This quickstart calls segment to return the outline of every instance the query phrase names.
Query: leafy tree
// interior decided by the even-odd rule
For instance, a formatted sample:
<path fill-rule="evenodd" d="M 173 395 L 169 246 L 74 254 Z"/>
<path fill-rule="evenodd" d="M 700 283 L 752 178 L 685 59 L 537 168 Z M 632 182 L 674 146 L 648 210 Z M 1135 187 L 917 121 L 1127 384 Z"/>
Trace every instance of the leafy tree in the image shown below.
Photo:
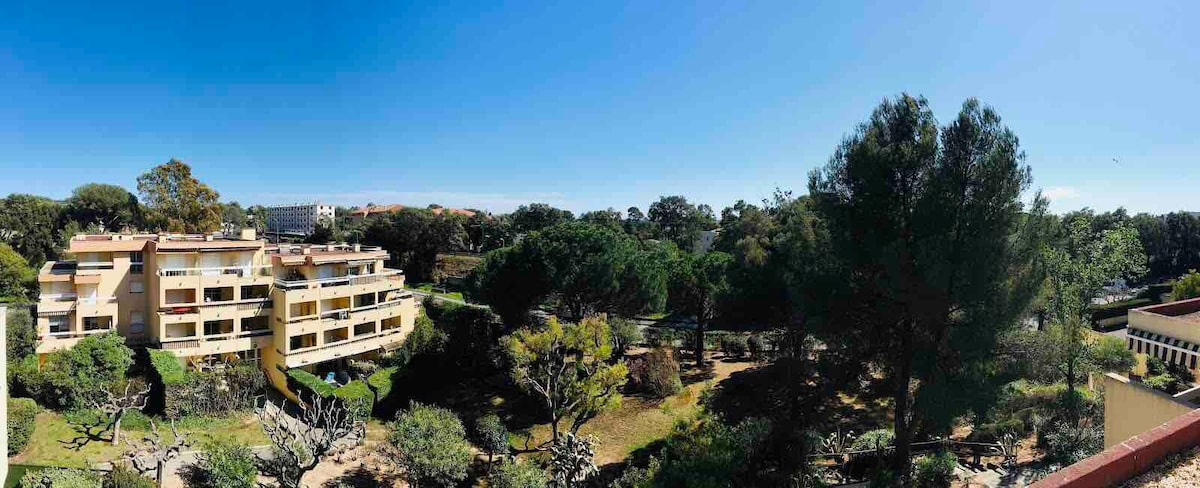
<path fill-rule="evenodd" d="M 267 229 L 267 208 L 261 205 L 252 205 L 246 209 L 246 213 L 247 225 L 255 228 L 257 235 L 262 235 L 266 233 Z"/>
<path fill-rule="evenodd" d="M 1175 283 L 1172 288 L 1171 300 L 1175 301 L 1182 300 L 1198 297 L 1200 297 L 1200 273 L 1197 273 L 1193 268 L 1185 275 L 1180 277 Z"/>
<path fill-rule="evenodd" d="M 1086 332 L 1090 327 L 1091 314 L 1090 305 L 1106 283 L 1117 278 L 1141 276 L 1145 271 L 1145 258 L 1135 229 L 1124 224 L 1098 232 L 1093 230 L 1091 218 L 1081 214 L 1064 222 L 1064 232 L 1056 246 L 1045 248 L 1044 257 L 1048 267 L 1047 306 L 1051 323 L 1052 357 L 1048 362 L 1056 365 L 1067 384 L 1069 394 L 1074 398 L 1075 389 L 1089 369 L 1088 364 L 1094 342 L 1087 339 Z"/>
<path fill-rule="evenodd" d="M 58 240 L 54 230 L 59 228 L 62 212 L 60 205 L 45 197 L 23 194 L 11 194 L 0 202 L 0 241 L 8 244 L 15 251 L 26 259 L 30 266 L 38 268 L 47 260 L 55 258 L 58 253 Z"/>
<path fill-rule="evenodd" d="M 489 476 L 488 485 L 493 488 L 544 488 L 548 486 L 548 481 L 544 470 L 529 462 L 520 462 L 515 460 L 504 463 Z"/>
<path fill-rule="evenodd" d="M 652 473 L 654 481 L 653 486 L 681 486 L 705 488 L 720 488 L 734 485 L 732 479 L 747 486 L 770 486 L 776 484 L 762 480 L 767 471 L 758 463 L 771 430 L 771 422 L 758 418 L 746 419 L 732 426 L 705 414 L 695 423 L 679 423 L 664 442 L 656 473 Z"/>
<path fill-rule="evenodd" d="M 388 443 L 396 449 L 394 461 L 403 468 L 407 481 L 413 486 L 421 487 L 432 486 L 453 487 L 466 478 L 471 459 L 470 445 L 465 438 L 465 431 L 461 422 L 452 411 L 440 407 L 423 405 L 418 403 L 400 414 L 389 428 Z"/>
<path fill-rule="evenodd" d="M 436 214 L 427 209 L 403 208 L 401 210 L 370 218 L 363 231 L 363 239 L 365 243 L 382 246 L 392 255 L 396 265 L 402 269 L 410 279 L 418 282 L 431 280 L 438 253 L 452 250 L 463 249 L 466 233 L 463 227 L 464 218 L 460 215 L 444 212 Z"/>
<path fill-rule="evenodd" d="M 584 223 L 567 223 L 530 234 L 515 246 L 491 252 L 472 273 L 470 291 L 472 297 L 490 306 L 511 326 L 520 325 L 531 308 L 550 299 L 563 315 L 575 318 L 598 312 L 610 311 L 628 315 L 660 308 L 665 301 L 666 260 L 672 252 L 655 246 L 641 246 L 631 239 L 614 231 Z"/>
<path fill-rule="evenodd" d="M 205 443 L 199 456 L 200 465 L 204 472 L 206 486 L 213 488 L 253 488 L 257 486 L 258 469 L 254 453 L 248 446 L 225 439 L 217 439 Z"/>
<path fill-rule="evenodd" d="M 133 363 L 133 351 L 124 345 L 124 338 L 114 333 L 98 335 L 88 335 L 71 348 L 53 352 L 48 355 L 40 371 L 33 372 L 36 379 L 25 386 L 40 404 L 53 407 L 74 408 L 90 407 L 93 403 L 103 401 L 108 390 L 122 382 L 126 372 Z"/>
<path fill-rule="evenodd" d="M 146 207 L 146 224 L 153 229 L 175 232 L 202 233 L 220 230 L 222 221 L 222 208 L 218 201 L 219 195 L 216 191 L 193 177 L 190 166 L 173 158 L 169 162 L 155 167 L 137 178 L 137 188 Z"/>
<path fill-rule="evenodd" d="M 577 323 L 562 324 L 554 317 L 550 317 L 544 327 L 524 328 L 505 338 L 503 342 L 510 361 L 514 381 L 530 394 L 542 400 L 551 428 L 553 444 L 559 444 L 562 432 L 559 424 L 564 420 L 570 421 L 568 432 L 575 434 L 587 422 L 603 411 L 619 406 L 620 400 L 618 389 L 625 382 L 627 369 L 624 363 L 609 364 L 608 359 L 613 354 L 609 328 L 604 315 L 586 317 Z"/>
<path fill-rule="evenodd" d="M 29 266 L 24 258 L 5 243 L 0 242 L 0 303 L 7 302 L 27 302 L 34 294 L 36 283 L 36 271 Z"/>
<path fill-rule="evenodd" d="M 248 227 L 249 221 L 249 217 L 247 211 L 236 201 L 219 204 L 221 216 L 221 230 L 227 234 L 236 235 L 242 229 Z"/>
<path fill-rule="evenodd" d="M 706 205 L 695 205 L 689 202 L 682 196 L 664 196 L 650 205 L 648 213 L 648 220 L 655 225 L 659 237 L 672 241 L 682 250 L 689 251 L 693 249 L 701 231 L 712 229 L 716 224 L 711 208 Z"/>
<path fill-rule="evenodd" d="M 553 479 L 552 485 L 559 488 L 585 487 L 590 478 L 598 474 L 599 470 L 594 461 L 594 451 L 599 441 L 593 436 L 578 436 L 572 432 L 564 434 L 562 441 L 552 446 L 551 451 L 550 469 Z"/>
<path fill-rule="evenodd" d="M 904 95 L 884 102 L 840 145 L 826 166 L 810 175 L 809 192 L 831 237 L 830 253 L 844 271 L 844 283 L 822 322 L 832 328 L 825 336 L 831 350 L 848 349 L 856 363 L 870 362 L 884 372 L 887 389 L 891 392 L 896 443 L 890 471 L 901 474 L 898 483 L 908 483 L 912 436 L 920 429 L 942 433 L 969 408 L 999 388 L 992 367 L 1000 335 L 1016 325 L 1037 288 L 1035 252 L 1040 246 L 1044 201 L 1038 201 L 1028 217 L 1019 198 L 1032 180 L 1015 135 L 1001 124 L 998 114 L 973 99 L 966 100 L 954 121 L 939 130 L 927 101 Z"/>
<path fill-rule="evenodd" d="M 326 244 L 332 242 L 338 241 L 337 234 L 334 228 L 333 222 L 327 219 L 320 219 L 315 223 L 313 232 L 304 238 L 306 243 L 321 244 Z"/>
<path fill-rule="evenodd" d="M 484 451 L 488 454 L 488 460 L 489 470 L 492 463 L 494 454 L 499 453 L 503 454 L 507 453 L 509 449 L 508 432 L 502 420 L 496 414 L 492 413 L 481 417 L 476 420 L 475 427 L 475 432 L 476 444 Z"/>
<path fill-rule="evenodd" d="M 683 253 L 672 267 L 669 297 L 672 310 L 695 316 L 696 322 L 693 346 L 696 364 L 704 364 L 704 335 L 709 324 L 716 318 L 719 303 L 729 292 L 728 272 L 733 259 L 727 254 L 720 252 L 711 252 L 700 255 Z"/>
<path fill-rule="evenodd" d="M 625 233 L 639 240 L 643 240 L 651 238 L 654 234 L 653 224 L 639 208 L 630 206 L 627 210 L 625 219 L 621 222 Z"/>
<path fill-rule="evenodd" d="M 622 218 L 620 212 L 610 208 L 604 210 L 590 211 L 583 214 L 579 217 L 579 221 L 611 230 L 615 232 L 623 232 Z"/>
<path fill-rule="evenodd" d="M 526 234 L 574 220 L 574 216 L 570 211 L 559 209 L 545 203 L 532 203 L 528 205 L 521 205 L 510 215 L 513 232 L 517 234 Z"/>
<path fill-rule="evenodd" d="M 131 193 L 120 186 L 97 183 L 89 183 L 74 189 L 71 196 L 66 200 L 66 218 L 85 224 L 96 224 L 107 231 L 119 231 L 124 228 L 136 228 L 140 222 L 140 206 L 136 197 Z"/>
<path fill-rule="evenodd" d="M 614 358 L 619 359 L 623 357 L 628 349 L 642 340 L 643 336 L 640 326 L 635 322 L 631 320 L 619 317 L 615 317 L 609 320 L 612 334 Z"/>

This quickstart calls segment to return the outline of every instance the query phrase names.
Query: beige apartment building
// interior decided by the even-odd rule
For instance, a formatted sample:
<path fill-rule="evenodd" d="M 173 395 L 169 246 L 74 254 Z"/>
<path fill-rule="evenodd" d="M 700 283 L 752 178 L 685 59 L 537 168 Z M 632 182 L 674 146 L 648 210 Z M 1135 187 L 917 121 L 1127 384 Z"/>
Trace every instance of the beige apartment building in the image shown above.
<path fill-rule="evenodd" d="M 38 309 L 38 355 L 69 347 L 88 335 L 116 331 L 131 345 L 172 351 L 186 367 L 201 368 L 232 361 L 253 361 L 259 363 L 277 389 L 287 394 L 285 371 L 298 367 L 323 377 L 329 373 L 343 379 L 347 359 L 371 359 L 398 346 L 412 329 L 418 310 L 417 300 L 403 288 L 403 272 L 383 267 L 388 253 L 377 248 L 354 245 L 269 245 L 248 229 L 236 238 L 216 235 L 135 234 L 81 235 L 72 238 L 68 250 L 77 260 L 45 263 L 38 275 L 41 293 Z"/>

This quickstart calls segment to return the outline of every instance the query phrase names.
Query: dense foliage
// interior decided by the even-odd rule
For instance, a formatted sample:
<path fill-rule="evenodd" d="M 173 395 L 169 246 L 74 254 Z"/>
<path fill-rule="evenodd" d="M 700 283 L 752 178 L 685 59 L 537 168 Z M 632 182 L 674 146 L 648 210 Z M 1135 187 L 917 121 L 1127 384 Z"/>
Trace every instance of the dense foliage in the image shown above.
<path fill-rule="evenodd" d="M 679 392 L 682 388 L 679 372 L 680 368 L 674 356 L 674 351 L 667 347 L 656 347 L 648 352 L 628 362 L 629 377 L 628 386 L 633 391 L 645 393 L 656 398 L 666 398 Z"/>
<path fill-rule="evenodd" d="M 133 352 L 126 346 L 124 337 L 113 333 L 86 336 L 72 348 L 55 351 L 47 355 L 44 363 L 39 370 L 36 356 L 30 356 L 15 368 L 14 389 L 26 393 L 40 404 L 51 408 L 68 409 L 90 407 L 93 401 L 101 401 L 105 391 L 123 380 L 127 371 L 133 363 Z"/>
<path fill-rule="evenodd" d="M 440 407 L 416 404 L 400 414 L 389 427 L 387 441 L 396 450 L 394 461 L 404 469 L 404 475 L 412 486 L 435 486 L 450 487 L 455 486 L 466 477 L 471 460 L 470 444 L 466 440 L 464 427 L 458 417 L 451 411 Z"/>
<path fill-rule="evenodd" d="M 252 450 L 247 446 L 222 439 L 217 439 L 204 444 L 199 456 L 200 466 L 203 471 L 204 486 L 208 488 L 254 488 L 257 484 L 258 469 L 257 460 Z"/>
<path fill-rule="evenodd" d="M 514 460 L 504 463 L 492 472 L 488 479 L 490 488 L 545 488 L 549 485 L 549 481 L 543 469 L 530 462 L 521 462 Z"/>
<path fill-rule="evenodd" d="M 102 477 L 92 471 L 70 468 L 48 468 L 35 471 L 28 471 L 21 479 L 19 484 L 20 488 L 96 488 L 102 486 Z"/>
<path fill-rule="evenodd" d="M 7 414 L 8 456 L 13 456 L 21 452 L 28 443 L 35 431 L 37 423 L 36 418 L 39 408 L 34 400 L 29 398 L 7 398 Z"/>

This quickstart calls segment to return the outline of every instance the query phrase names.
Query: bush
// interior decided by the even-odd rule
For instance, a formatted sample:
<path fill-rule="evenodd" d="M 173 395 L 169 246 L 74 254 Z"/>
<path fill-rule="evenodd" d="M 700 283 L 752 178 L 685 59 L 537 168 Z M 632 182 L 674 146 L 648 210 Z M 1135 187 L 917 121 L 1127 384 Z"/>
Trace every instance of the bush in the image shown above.
<path fill-rule="evenodd" d="M 941 452 L 919 457 L 915 463 L 915 484 L 921 488 L 948 487 L 955 477 L 954 472 L 957 465 L 957 457 L 949 451 L 939 451 Z"/>
<path fill-rule="evenodd" d="M 134 470 L 122 464 L 118 464 L 104 477 L 102 487 L 105 488 L 154 488 L 157 484 L 152 480 L 143 476 Z"/>
<path fill-rule="evenodd" d="M 456 485 L 467 477 L 467 471 L 472 459 L 470 445 L 465 438 L 465 430 L 461 422 L 453 412 L 444 408 L 414 403 L 410 409 L 402 412 L 390 427 L 387 440 L 398 451 L 396 462 L 402 467 L 409 482 L 415 486 L 436 486 L 451 487 Z"/>
<path fill-rule="evenodd" d="M 394 366 L 381 369 L 371 374 L 367 379 L 367 384 L 375 393 L 377 401 L 381 403 L 387 399 L 391 392 L 393 384 L 393 377 L 400 369 Z"/>
<path fill-rule="evenodd" d="M 21 479 L 19 484 L 20 488 L 96 488 L 102 486 L 102 480 L 100 476 L 91 471 L 71 468 L 48 468 L 37 471 L 28 471 Z"/>
<path fill-rule="evenodd" d="M 682 385 L 679 374 L 679 365 L 674 356 L 673 351 L 665 347 L 658 347 L 633 360 L 629 364 L 629 385 L 632 390 L 646 393 L 657 398 L 665 398 L 677 393 L 682 389 Z"/>
<path fill-rule="evenodd" d="M 360 380 L 355 380 L 337 388 L 334 392 L 334 396 L 338 398 L 350 411 L 353 417 L 357 419 L 365 419 L 369 417 L 373 407 L 375 399 L 375 395 L 366 383 Z"/>
<path fill-rule="evenodd" d="M 36 349 L 37 335 L 35 322 L 31 316 L 29 309 L 22 307 L 10 307 L 7 312 L 7 322 L 6 326 L 7 346 L 6 356 L 9 363 L 15 363 L 24 358 L 34 355 Z"/>
<path fill-rule="evenodd" d="M 223 439 L 205 443 L 199 456 L 201 468 L 204 472 L 205 486 L 213 488 L 255 488 L 258 472 L 255 455 L 249 447 Z"/>
<path fill-rule="evenodd" d="M 1046 434 L 1047 448 L 1047 461 L 1067 465 L 1073 464 L 1099 452 L 1103 447 L 1103 427 L 1088 426 L 1076 427 L 1067 422 L 1058 422 L 1053 424 Z"/>
<path fill-rule="evenodd" d="M 656 486 L 727 486 L 728 480 L 737 480 L 740 486 L 777 486 L 783 484 L 776 480 L 760 479 L 771 470 L 761 465 L 763 450 L 771 428 L 770 422 L 760 418 L 750 418 L 732 426 L 714 418 L 706 417 L 695 423 L 679 423 L 664 442 L 657 474 L 652 474 Z"/>
<path fill-rule="evenodd" d="M 22 361 L 18 378 L 21 387 L 41 405 L 51 408 L 61 409 L 80 408 L 102 399 L 105 390 L 123 379 L 133 362 L 131 349 L 124 345 L 124 338 L 114 333 L 89 335 L 70 348 L 49 353 L 41 368 L 36 368 L 37 358 L 31 355 L 32 365 Z"/>
<path fill-rule="evenodd" d="M 187 416 L 221 416 L 236 411 L 251 410 L 254 406 L 254 400 L 266 387 L 266 380 L 261 370 L 252 362 L 237 363 L 221 370 L 209 371 L 184 371 L 177 359 L 165 357 L 151 350 L 150 361 L 154 372 L 151 376 L 153 405 L 161 408 L 165 417 L 178 419 Z"/>
<path fill-rule="evenodd" d="M 1200 297 L 1200 273 L 1193 269 L 1190 269 L 1187 274 L 1181 277 L 1174 283 L 1171 293 L 1171 301 L 1183 300 L 1198 297 Z"/>
<path fill-rule="evenodd" d="M 474 431 L 476 443 L 484 452 L 488 453 L 490 463 L 494 454 L 501 453 L 507 453 L 509 448 L 508 439 L 508 432 L 502 420 L 495 414 L 488 414 L 477 419 L 475 423 L 475 427 Z"/>
<path fill-rule="evenodd" d="M 631 320 L 614 317 L 609 321 L 615 357 L 619 359 L 624 356 L 628 349 L 642 341 L 642 334 L 641 329 L 636 323 Z"/>
<path fill-rule="evenodd" d="M 679 333 L 673 329 L 667 328 L 653 327 L 647 329 L 645 333 L 645 339 L 651 347 L 667 347 L 674 348 L 680 337 Z"/>
<path fill-rule="evenodd" d="M 1150 357 L 1146 362 L 1147 376 L 1157 376 L 1166 373 L 1166 364 L 1161 358 L 1155 357 Z"/>
<path fill-rule="evenodd" d="M 892 446 L 895 438 L 894 433 L 889 429 L 875 429 L 867 432 L 858 437 L 852 444 L 851 451 L 860 451 L 875 450 Z"/>
<path fill-rule="evenodd" d="M 740 358 L 744 357 L 748 348 L 747 337 L 740 335 L 730 334 L 721 338 L 720 346 L 722 351 L 726 357 Z"/>
<path fill-rule="evenodd" d="M 765 340 L 761 334 L 752 334 L 747 341 L 747 347 L 749 351 L 751 359 L 758 361 L 765 359 L 765 355 L 766 345 Z"/>
<path fill-rule="evenodd" d="M 9 398 L 7 402 L 8 416 L 8 456 L 13 456 L 20 453 L 28 443 L 35 430 L 38 407 L 35 401 L 29 398 Z"/>
<path fill-rule="evenodd" d="M 1167 374 L 1160 374 L 1153 376 L 1149 376 L 1143 379 L 1143 384 L 1151 388 L 1165 392 L 1169 394 L 1176 394 L 1179 390 L 1179 385 L 1177 380 L 1174 376 Z"/>
<path fill-rule="evenodd" d="M 549 485 L 548 478 L 544 470 L 529 462 L 518 462 L 514 460 L 504 463 L 489 476 L 489 487 L 494 488 L 544 488 Z"/>
<path fill-rule="evenodd" d="M 320 397 L 328 397 L 333 395 L 336 388 L 318 377 L 302 369 L 295 368 L 288 370 L 286 374 L 289 379 L 289 383 L 296 387 L 297 394 L 314 394 Z"/>

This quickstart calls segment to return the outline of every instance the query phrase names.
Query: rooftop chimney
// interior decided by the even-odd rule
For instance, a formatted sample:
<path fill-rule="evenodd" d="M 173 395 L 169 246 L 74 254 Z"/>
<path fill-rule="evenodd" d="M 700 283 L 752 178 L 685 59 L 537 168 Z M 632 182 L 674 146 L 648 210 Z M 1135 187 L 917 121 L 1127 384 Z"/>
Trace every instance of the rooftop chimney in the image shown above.
<path fill-rule="evenodd" d="M 251 241 L 256 240 L 256 228 L 243 228 L 240 232 L 240 240 Z"/>

